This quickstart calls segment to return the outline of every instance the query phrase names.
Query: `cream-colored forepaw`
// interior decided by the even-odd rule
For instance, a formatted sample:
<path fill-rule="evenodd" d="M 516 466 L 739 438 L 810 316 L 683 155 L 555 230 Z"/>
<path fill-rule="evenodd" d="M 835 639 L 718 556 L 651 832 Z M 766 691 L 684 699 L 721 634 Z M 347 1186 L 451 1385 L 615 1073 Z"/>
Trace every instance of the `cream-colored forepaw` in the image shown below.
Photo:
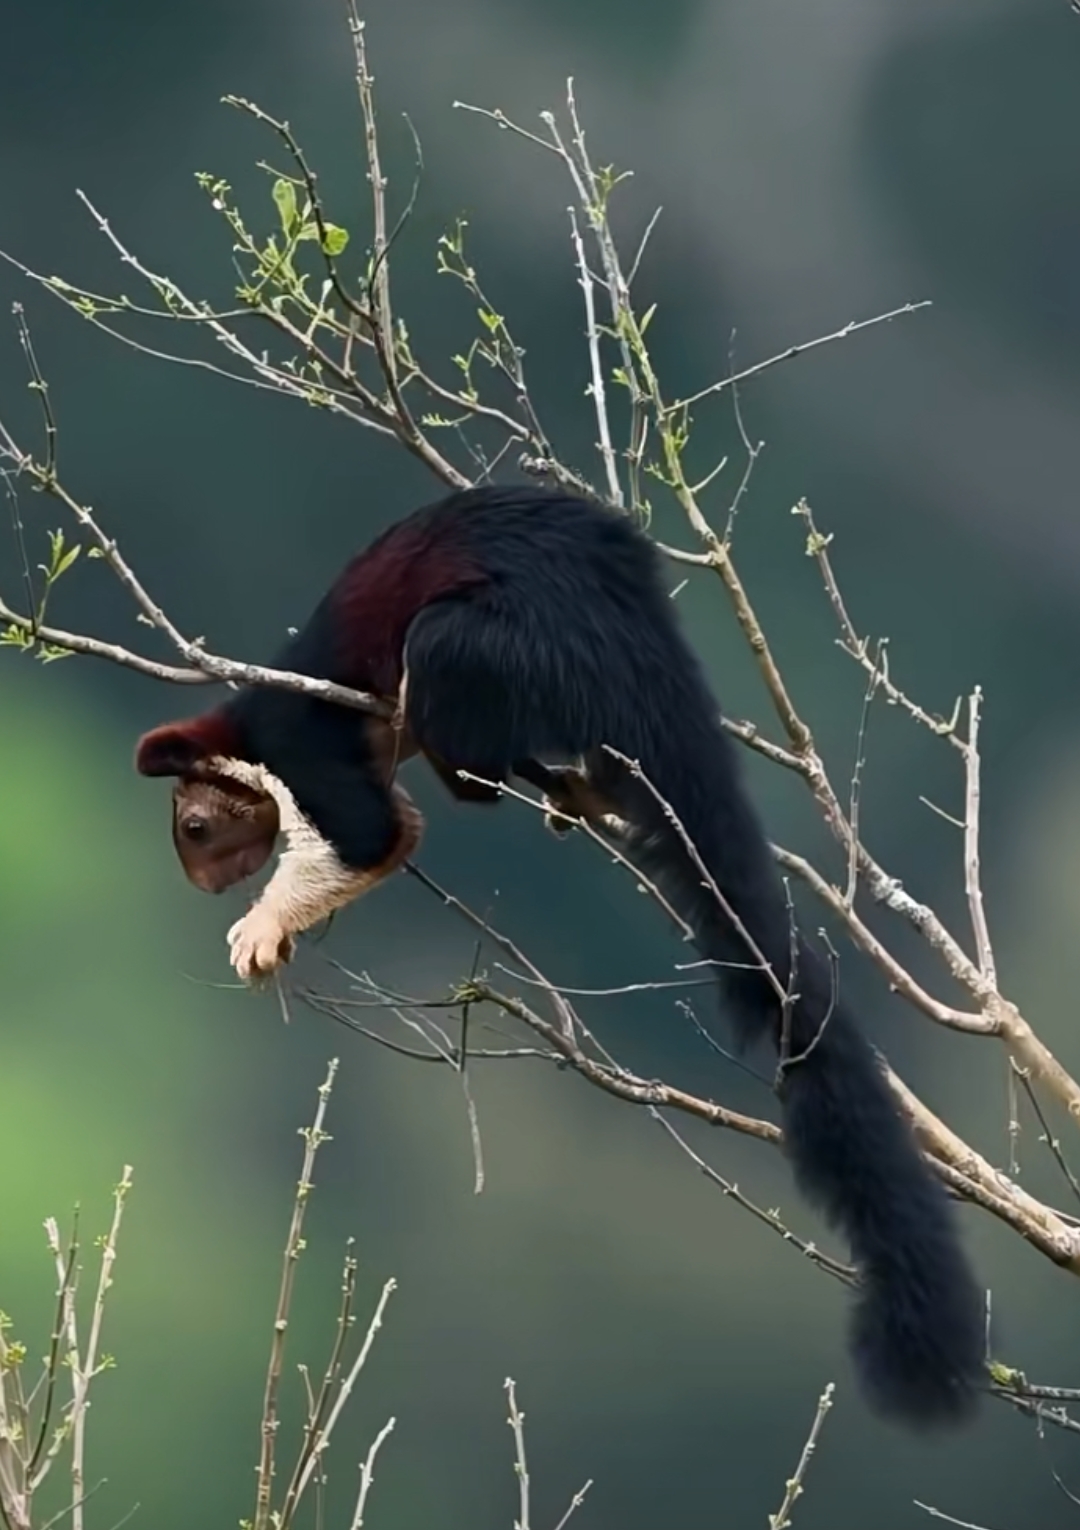
<path fill-rule="evenodd" d="M 294 952 L 294 942 L 290 933 L 284 930 L 276 917 L 257 904 L 229 930 L 227 937 L 231 963 L 238 975 L 247 983 L 254 983 L 269 976 L 282 964 L 291 960 Z"/>

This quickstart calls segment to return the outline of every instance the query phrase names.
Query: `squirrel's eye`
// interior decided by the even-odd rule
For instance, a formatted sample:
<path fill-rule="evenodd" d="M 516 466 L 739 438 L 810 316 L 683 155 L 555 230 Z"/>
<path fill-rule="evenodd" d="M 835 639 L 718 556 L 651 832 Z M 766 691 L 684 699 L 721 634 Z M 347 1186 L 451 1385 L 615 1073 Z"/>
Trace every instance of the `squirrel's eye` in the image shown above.
<path fill-rule="evenodd" d="M 183 832 L 186 838 L 197 841 L 205 837 L 208 826 L 204 819 L 197 817 L 191 817 L 183 821 Z"/>

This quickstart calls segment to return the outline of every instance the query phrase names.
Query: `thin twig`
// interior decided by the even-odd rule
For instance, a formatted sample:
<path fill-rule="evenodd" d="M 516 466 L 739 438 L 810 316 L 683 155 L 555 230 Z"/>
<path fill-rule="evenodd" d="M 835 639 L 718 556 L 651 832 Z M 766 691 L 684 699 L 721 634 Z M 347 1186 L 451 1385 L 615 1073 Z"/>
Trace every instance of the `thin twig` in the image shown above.
<path fill-rule="evenodd" d="M 964 853 L 965 883 L 979 969 L 986 982 L 997 988 L 996 967 L 985 913 L 981 883 L 979 846 L 981 789 L 980 772 L 980 758 L 978 742 L 982 694 L 981 688 L 976 686 L 968 699 L 968 730 L 964 753 L 966 783 Z"/>
<path fill-rule="evenodd" d="M 392 1278 L 385 1283 L 359 1352 L 340 1384 L 337 1395 L 298 1483 L 297 1502 L 303 1496 L 330 1441 L 336 1426 L 370 1354 L 376 1336 L 382 1325 L 386 1307 L 392 1294 L 397 1288 L 396 1281 Z"/>
<path fill-rule="evenodd" d="M 784 1498 L 777 1513 L 769 1516 L 770 1530 L 787 1530 L 792 1523 L 791 1515 L 796 1501 L 803 1494 L 805 1478 L 814 1453 L 827 1415 L 832 1406 L 835 1383 L 829 1382 L 819 1399 L 814 1420 L 800 1456 L 795 1472 L 786 1484 Z"/>
<path fill-rule="evenodd" d="M 267 1530 L 270 1524 L 278 1426 L 278 1399 L 297 1265 L 304 1246 L 303 1227 L 313 1184 L 314 1165 L 320 1148 L 328 1138 L 323 1125 L 339 1063 L 336 1058 L 330 1061 L 324 1083 L 319 1086 L 317 1108 L 312 1126 L 301 1130 L 305 1145 L 301 1173 L 296 1190 L 284 1253 L 260 1426 L 261 1443 L 257 1474 L 256 1503 L 253 1522 L 254 1530 Z"/>
<path fill-rule="evenodd" d="M 530 1482 L 525 1449 L 524 1430 L 524 1415 L 518 1407 L 515 1382 L 512 1378 L 507 1378 L 503 1385 L 507 1395 L 509 1412 L 508 1422 L 513 1432 L 515 1451 L 514 1467 L 519 1489 L 519 1506 L 518 1515 L 514 1522 L 514 1530 L 531 1530 L 530 1513 Z"/>
<path fill-rule="evenodd" d="M 732 924 L 772 988 L 782 1006 L 790 1003 L 790 986 L 782 981 L 739 915 L 721 890 L 686 828 L 671 805 L 649 779 L 639 763 L 606 743 L 603 749 L 621 763 L 649 792 L 678 836 L 691 861 L 720 908 Z"/>
<path fill-rule="evenodd" d="M 37 396 L 41 407 L 46 446 L 45 471 L 50 476 L 55 476 L 57 469 L 57 454 L 58 432 L 48 384 L 42 372 L 36 353 L 22 303 L 17 302 L 12 305 L 19 338 L 31 376 L 31 389 Z"/>
<path fill-rule="evenodd" d="M 1080 1202 L 1080 1182 L 1065 1158 L 1059 1139 L 1053 1132 L 1033 1087 L 1027 1070 L 1018 1067 L 1014 1060 L 1009 1058 L 1009 1070 L 1011 1079 L 1023 1089 L 1036 1116 L 1042 1132 L 1042 1139 L 1046 1144 L 1075 1198 Z"/>
<path fill-rule="evenodd" d="M 1064 1407 L 1049 1406 L 1043 1402 L 1014 1395 L 1009 1391 L 991 1387 L 991 1394 L 1010 1405 L 1014 1410 L 1032 1419 L 1040 1433 L 1047 1424 L 1065 1431 L 1080 1434 L 1080 1422 L 1070 1416 Z"/>
<path fill-rule="evenodd" d="M 801 1238 L 786 1226 L 775 1209 L 766 1210 L 749 1199 L 736 1184 L 722 1175 L 697 1153 L 655 1106 L 648 1106 L 649 1114 L 665 1131 L 687 1157 L 692 1161 L 702 1174 L 720 1189 L 725 1197 L 730 1199 L 768 1227 L 822 1270 L 849 1285 L 856 1284 L 857 1274 L 854 1268 L 822 1252 L 815 1244 Z"/>
<path fill-rule="evenodd" d="M 963 745 L 956 732 L 959 702 L 950 719 L 931 715 L 893 682 L 889 671 L 887 639 L 877 639 L 875 659 L 870 656 L 871 641 L 859 634 L 851 618 L 828 552 L 833 536 L 819 530 L 810 506 L 805 499 L 800 499 L 792 509 L 792 514 L 802 519 L 807 527 L 806 553 L 816 562 L 829 601 L 840 629 L 839 647 L 857 661 L 892 704 L 899 707 L 936 736 L 943 738 L 962 751 Z"/>
<path fill-rule="evenodd" d="M 587 1494 L 593 1485 L 593 1479 L 588 1479 L 574 1495 L 566 1511 L 555 1526 L 553 1530 L 564 1530 L 576 1510 L 581 1507 Z"/>
<path fill-rule="evenodd" d="M 620 865 L 632 875 L 636 882 L 664 911 L 680 931 L 684 940 L 692 941 L 694 934 L 692 927 L 674 907 L 655 882 L 651 879 L 607 837 L 599 832 L 591 823 L 565 812 L 554 804 L 538 800 L 504 783 L 493 781 L 462 769 L 458 774 L 465 780 L 490 787 L 501 795 L 541 812 L 547 817 L 577 829 L 593 842 L 614 862 Z"/>
<path fill-rule="evenodd" d="M 414 1061 L 438 1064 L 454 1068 L 458 1066 L 456 1059 L 438 1048 L 425 1052 L 402 1045 L 357 1022 L 345 1009 L 347 1001 L 331 999 L 315 990 L 305 988 L 298 991 L 298 996 L 313 1009 L 336 1020 L 347 1028 L 387 1049 Z M 497 1049 L 469 1048 L 467 1054 L 470 1061 L 483 1060 L 503 1060 L 528 1058 L 559 1062 L 560 1054 L 547 1049 L 532 1047 L 498 1048 Z M 391 1008 L 390 1004 L 385 1002 L 378 1007 Z"/>
<path fill-rule="evenodd" d="M 350 1530 L 362 1530 L 365 1507 L 374 1479 L 374 1469 L 376 1458 L 382 1446 L 393 1430 L 396 1422 L 395 1417 L 390 1417 L 375 1437 L 361 1466 L 361 1478 L 357 1501 L 353 1517 L 350 1523 Z"/>
<path fill-rule="evenodd" d="M 603 365 L 600 353 L 600 337 L 595 310 L 594 285 L 578 223 L 575 209 L 571 207 L 569 213 L 579 284 L 583 294 L 586 319 L 586 336 L 591 372 L 590 388 L 599 437 L 598 445 L 604 466 L 611 503 L 621 508 L 623 504 L 623 496 L 609 423 Z"/>
<path fill-rule="evenodd" d="M 371 283 L 375 298 L 376 323 L 386 350 L 386 363 L 391 374 L 395 374 L 393 350 L 393 321 L 391 304 L 385 191 L 388 184 L 381 167 L 373 88 L 374 81 L 368 64 L 366 45 L 366 23 L 360 16 L 355 0 L 349 0 L 348 16 L 354 51 L 356 83 L 365 133 L 365 157 L 372 196 L 373 232 Z"/>
<path fill-rule="evenodd" d="M 948 1523 L 962 1530 L 985 1530 L 987 1528 L 968 1521 L 963 1521 L 926 1504 L 918 1500 L 913 1500 L 914 1505 L 932 1518 Z"/>
<path fill-rule="evenodd" d="M 774 355 L 726 377 L 673 404 L 672 408 L 681 410 L 692 406 L 707 398 L 732 388 L 767 370 L 822 347 L 847 338 L 853 335 L 932 306 L 931 299 L 905 303 L 895 308 L 863 320 L 853 320 L 833 332 L 793 345 Z"/>
<path fill-rule="evenodd" d="M 561 1036 L 574 1044 L 579 1021 L 574 1009 L 512 940 L 496 931 L 455 896 L 442 887 L 412 862 L 407 862 L 404 869 L 443 901 L 446 906 L 455 909 L 486 934 L 513 960 L 525 968 L 544 990 L 556 1016 Z"/>
<path fill-rule="evenodd" d="M 737 429 L 746 457 L 744 471 L 728 509 L 723 537 L 724 544 L 729 547 L 733 537 L 735 522 L 742 502 L 748 490 L 759 457 L 766 443 L 762 440 L 752 443 L 747 432 L 742 412 L 740 391 L 737 384 L 732 384 L 732 410 Z M 733 328 L 729 343 L 729 374 L 735 376 L 734 351 L 736 333 Z M 692 492 L 696 498 L 708 486 L 709 478 L 692 485 Z"/>
<path fill-rule="evenodd" d="M 353 1251 L 353 1239 L 348 1239 L 342 1275 L 341 1295 L 333 1345 L 322 1377 L 318 1394 L 312 1394 L 309 1387 L 309 1407 L 300 1452 L 279 1513 L 280 1526 L 275 1526 L 275 1530 L 289 1530 L 297 1507 L 299 1484 L 309 1461 L 315 1456 L 331 1395 L 331 1390 L 339 1375 L 342 1360 L 352 1327 L 358 1263 Z M 307 1382 L 306 1367 L 303 1373 Z"/>
<path fill-rule="evenodd" d="M 715 987 L 714 979 L 710 977 L 695 978 L 652 980 L 626 983 L 608 987 L 581 988 L 560 984 L 552 984 L 556 991 L 566 996 L 579 997 L 623 997 L 633 993 L 678 990 L 695 987 Z M 504 972 L 516 981 L 530 985 L 536 984 L 536 979 L 517 972 L 496 961 L 495 968 Z"/>
<path fill-rule="evenodd" d="M 848 874 L 844 902 L 850 907 L 854 907 L 858 883 L 858 865 L 857 846 L 859 842 L 862 775 L 865 762 L 866 740 L 870 711 L 877 687 L 876 677 L 871 675 L 865 688 L 856 739 L 855 760 L 851 777 L 848 812 L 848 818 L 851 828 L 851 844 L 848 856 Z"/>
<path fill-rule="evenodd" d="M 470 1010 L 468 998 L 462 1002 L 460 1040 L 457 1059 L 457 1068 L 465 1101 L 474 1163 L 474 1195 L 481 1195 L 485 1182 L 485 1173 L 483 1149 L 478 1113 L 472 1090 L 468 1067 L 468 1034 Z M 482 947 L 479 939 L 475 946 L 470 981 L 476 977 Z"/>
<path fill-rule="evenodd" d="M 71 1358 L 73 1370 L 72 1429 L 72 1459 L 71 1470 L 73 1495 L 72 1530 L 83 1530 L 83 1504 L 86 1498 L 85 1479 L 86 1418 L 88 1410 L 90 1386 L 100 1367 L 100 1346 L 106 1299 L 112 1284 L 112 1275 L 117 1253 L 117 1244 L 126 1201 L 132 1184 L 132 1167 L 125 1164 L 121 1178 L 113 1193 L 114 1208 L 110 1228 L 101 1244 L 99 1275 L 91 1312 L 90 1330 L 81 1364 L 75 1354 Z"/>
<path fill-rule="evenodd" d="M 19 559 L 27 608 L 31 615 L 25 626 L 30 638 L 37 640 L 39 626 L 33 580 L 16 483 L 17 474 L 5 469 L 0 472 L 3 479 L 4 489 L 8 502 L 17 554 Z"/>
<path fill-rule="evenodd" d="M 60 1348 L 64 1335 L 66 1300 L 76 1275 L 77 1243 L 72 1239 L 59 1279 L 53 1323 L 44 1373 L 45 1393 L 35 1446 L 26 1468 L 26 1477 L 32 1493 L 43 1479 L 37 1475 L 38 1467 L 46 1448 L 55 1397 L 56 1384 L 61 1357 Z"/>

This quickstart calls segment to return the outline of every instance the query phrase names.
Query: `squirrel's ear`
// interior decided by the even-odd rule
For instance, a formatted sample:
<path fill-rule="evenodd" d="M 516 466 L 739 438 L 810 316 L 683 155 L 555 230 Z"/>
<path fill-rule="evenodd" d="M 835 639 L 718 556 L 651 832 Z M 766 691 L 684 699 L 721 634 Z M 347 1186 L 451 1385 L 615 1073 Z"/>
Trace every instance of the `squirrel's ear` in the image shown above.
<path fill-rule="evenodd" d="M 192 775 L 203 761 L 216 756 L 229 756 L 232 752 L 232 731 L 219 712 L 211 712 L 202 716 L 161 726 L 143 735 L 136 746 L 135 767 L 140 774 L 153 777 Z"/>

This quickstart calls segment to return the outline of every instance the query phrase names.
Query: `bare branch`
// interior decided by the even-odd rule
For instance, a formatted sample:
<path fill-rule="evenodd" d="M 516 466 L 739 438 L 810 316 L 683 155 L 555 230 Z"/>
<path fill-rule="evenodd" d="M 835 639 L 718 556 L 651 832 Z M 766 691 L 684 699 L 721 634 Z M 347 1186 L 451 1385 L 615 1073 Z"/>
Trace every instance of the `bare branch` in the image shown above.
<path fill-rule="evenodd" d="M 729 901 L 722 892 L 675 811 L 648 778 L 639 763 L 608 745 L 603 745 L 605 751 L 624 765 L 635 778 L 643 784 L 660 807 L 675 831 L 691 860 L 715 899 L 719 908 L 725 913 L 746 945 L 748 951 L 770 982 L 780 1003 L 786 1006 L 790 1000 L 789 990 L 776 974 L 772 966 Z"/>
<path fill-rule="evenodd" d="M 648 1112 L 698 1169 L 730 1199 L 768 1227 L 822 1270 L 849 1285 L 857 1283 L 857 1273 L 854 1268 L 824 1253 L 814 1244 L 803 1239 L 794 1233 L 783 1223 L 776 1209 L 765 1210 L 747 1197 L 736 1184 L 719 1173 L 696 1152 L 655 1106 L 647 1106 Z"/>
<path fill-rule="evenodd" d="M 508 1422 L 513 1432 L 515 1452 L 514 1467 L 519 1489 L 519 1511 L 514 1523 L 514 1530 L 531 1530 L 530 1513 L 530 1482 L 525 1451 L 524 1430 L 524 1415 L 518 1407 L 515 1382 L 509 1376 L 503 1385 L 507 1396 L 509 1412 Z"/>
<path fill-rule="evenodd" d="M 576 1510 L 581 1507 L 587 1494 L 593 1485 L 593 1481 L 589 1478 L 574 1495 L 569 1506 L 554 1528 L 554 1530 L 564 1530 Z"/>
<path fill-rule="evenodd" d="M 329 1064 L 326 1077 L 318 1092 L 318 1102 L 312 1126 L 303 1131 L 305 1146 L 302 1168 L 295 1195 L 290 1226 L 286 1240 L 260 1426 L 261 1444 L 257 1473 L 256 1503 L 253 1524 L 254 1530 L 266 1530 L 270 1523 L 278 1428 L 278 1398 L 297 1264 L 304 1245 L 303 1226 L 313 1184 L 314 1165 L 320 1148 L 328 1138 L 324 1128 L 325 1116 L 338 1066 L 336 1057 Z"/>
<path fill-rule="evenodd" d="M 1075 1199 L 1080 1202 L 1080 1183 L 1065 1157 L 1058 1138 L 1051 1128 L 1026 1071 L 1017 1067 L 1014 1060 L 1009 1058 L 1009 1068 L 1011 1077 L 1022 1087 L 1035 1114 L 1042 1132 L 1042 1137 L 1059 1168 Z"/>
<path fill-rule="evenodd" d="M 769 1516 L 770 1530 L 787 1530 L 792 1523 L 791 1515 L 796 1501 L 802 1495 L 804 1481 L 827 1415 L 832 1406 L 835 1384 L 830 1382 L 820 1397 L 811 1429 L 803 1448 L 794 1474 L 787 1482 L 783 1501 L 777 1513 Z"/>
<path fill-rule="evenodd" d="M 603 366 L 600 353 L 600 337 L 595 310 L 594 286 L 577 220 L 575 209 L 570 208 L 569 212 L 579 285 L 583 294 L 586 318 L 586 334 L 591 371 L 591 391 L 599 436 L 599 448 L 604 466 L 611 503 L 621 508 L 623 504 L 623 495 L 610 431 Z"/>
<path fill-rule="evenodd" d="M 937 736 L 945 738 L 957 748 L 963 747 L 955 732 L 959 712 L 958 703 L 951 718 L 947 719 L 930 714 L 893 682 L 889 671 L 886 639 L 878 639 L 876 659 L 870 657 L 871 640 L 859 635 L 850 616 L 828 553 L 833 537 L 819 530 L 808 502 L 802 498 L 792 509 L 792 514 L 801 518 L 807 526 L 806 554 L 816 562 L 831 606 L 837 619 L 841 634 L 839 647 L 862 666 L 874 684 L 882 690 L 892 704 L 899 706 L 913 718 Z"/>
<path fill-rule="evenodd" d="M 962 1197 L 971 1200 L 1000 1219 L 1054 1263 L 1080 1275 L 1080 1227 L 1036 1199 L 990 1163 L 921 1102 L 890 1068 L 886 1075 L 922 1146 L 942 1179 Z"/>
<path fill-rule="evenodd" d="M 961 1520 L 917 1500 L 913 1500 L 914 1505 L 932 1518 L 948 1523 L 962 1530 L 986 1530 L 986 1528 L 969 1521 Z"/>
<path fill-rule="evenodd" d="M 32 620 L 14 611 L 0 599 L 0 617 L 26 634 L 28 640 L 38 640 L 77 654 L 101 658 L 170 683 L 203 685 L 211 682 L 215 677 L 205 672 L 161 664 L 117 645 L 48 626 L 38 625 Z"/>
<path fill-rule="evenodd" d="M 847 338 L 862 331 L 933 306 L 930 299 L 904 303 L 893 309 L 862 320 L 853 320 L 835 331 L 792 346 L 764 360 L 723 378 L 691 395 L 674 403 L 671 407 L 678 410 L 690 407 L 709 397 L 734 387 L 767 370 L 824 346 Z"/>
<path fill-rule="evenodd" d="M 42 373 L 22 304 L 17 302 L 12 306 L 19 338 L 31 376 L 31 388 L 35 393 L 41 405 L 46 446 L 45 472 L 51 476 L 55 475 L 57 463 L 57 425 L 52 407 L 48 384 Z"/>
<path fill-rule="evenodd" d="M 349 0 L 348 13 L 354 52 L 356 81 L 365 134 L 365 154 L 368 181 L 371 187 L 374 236 L 370 280 L 375 299 L 374 312 L 380 347 L 380 360 L 390 381 L 396 374 L 393 346 L 394 330 L 390 290 L 389 253 L 385 196 L 387 183 L 381 166 L 373 89 L 374 82 L 368 63 L 366 47 L 365 22 L 361 19 L 355 0 Z"/>
<path fill-rule="evenodd" d="M 964 853 L 965 883 L 980 973 L 988 984 L 997 986 L 996 968 L 984 908 L 980 872 L 979 844 L 981 787 L 978 739 L 982 693 L 977 685 L 968 699 L 969 718 L 968 733 L 964 751 L 966 784 L 965 803 L 965 849 Z"/>
<path fill-rule="evenodd" d="M 381 1328 L 390 1297 L 397 1288 L 395 1280 L 390 1279 L 384 1285 L 360 1349 L 348 1371 L 339 1384 L 337 1395 L 299 1480 L 296 1497 L 298 1502 L 310 1484 L 345 1407 L 367 1362 L 376 1337 Z M 381 1446 L 382 1438 L 375 1442 Z"/>
<path fill-rule="evenodd" d="M 800 877 L 843 923 L 854 943 L 870 955 L 886 977 L 891 988 L 936 1022 L 972 1034 L 997 1035 L 997 1026 L 985 1014 L 958 1010 L 935 999 L 924 990 L 901 963 L 884 946 L 863 922 L 850 905 L 846 896 L 830 884 L 806 859 L 774 845 L 773 854 L 782 867 Z"/>
<path fill-rule="evenodd" d="M 373 1441 L 361 1466 L 361 1480 L 354 1514 L 350 1524 L 350 1530 L 362 1530 L 367 1499 L 373 1484 L 375 1460 L 382 1446 L 396 1425 L 395 1417 L 391 1417 L 381 1428 Z"/>

